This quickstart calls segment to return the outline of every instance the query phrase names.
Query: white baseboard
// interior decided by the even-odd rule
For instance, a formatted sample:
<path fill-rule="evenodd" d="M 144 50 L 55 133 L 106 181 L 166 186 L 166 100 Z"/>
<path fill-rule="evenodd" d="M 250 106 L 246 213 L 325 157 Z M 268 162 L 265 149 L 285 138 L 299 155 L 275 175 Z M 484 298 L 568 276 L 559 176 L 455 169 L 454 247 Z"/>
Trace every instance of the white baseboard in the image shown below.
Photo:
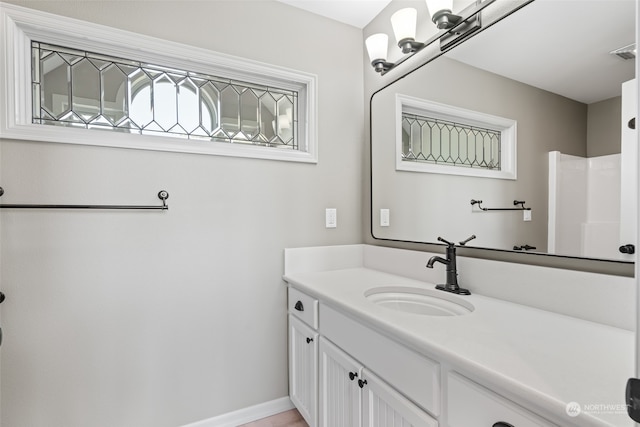
<path fill-rule="evenodd" d="M 234 427 L 274 415 L 294 408 L 294 406 L 288 396 L 235 411 L 211 418 L 191 423 L 181 427 Z"/>

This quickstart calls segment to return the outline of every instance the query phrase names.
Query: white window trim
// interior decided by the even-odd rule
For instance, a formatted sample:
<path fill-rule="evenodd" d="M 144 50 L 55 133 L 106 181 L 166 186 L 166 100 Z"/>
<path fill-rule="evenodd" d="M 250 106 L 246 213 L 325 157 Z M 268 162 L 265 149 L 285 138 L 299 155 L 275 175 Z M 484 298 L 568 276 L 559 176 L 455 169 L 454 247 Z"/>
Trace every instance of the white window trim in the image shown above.
<path fill-rule="evenodd" d="M 396 94 L 396 170 L 403 171 L 419 172 L 466 176 L 515 180 L 517 179 L 517 122 L 513 120 L 439 103 L 400 94 Z M 495 170 L 478 168 L 460 167 L 450 165 L 408 161 L 402 159 L 402 112 L 455 122 L 459 122 L 473 126 L 495 129 L 501 131 L 501 170 Z"/>
<path fill-rule="evenodd" d="M 318 162 L 317 129 L 317 75 L 293 70 L 126 31 L 0 2 L 0 124 L 0 139 L 16 139 L 161 151 L 180 152 L 313 163 Z M 206 74 L 298 91 L 298 150 L 287 150 L 256 145 L 193 140 L 168 136 L 144 135 L 32 124 L 31 51 L 31 40 L 54 44 Z"/>

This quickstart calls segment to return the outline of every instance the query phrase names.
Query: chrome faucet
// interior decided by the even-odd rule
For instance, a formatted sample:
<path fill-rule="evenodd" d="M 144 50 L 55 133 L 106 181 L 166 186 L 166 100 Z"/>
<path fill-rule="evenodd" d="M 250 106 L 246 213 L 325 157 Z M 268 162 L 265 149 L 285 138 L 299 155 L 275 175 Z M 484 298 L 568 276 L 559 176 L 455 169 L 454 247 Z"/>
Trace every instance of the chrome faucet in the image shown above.
<path fill-rule="evenodd" d="M 432 268 L 436 262 L 443 263 L 446 267 L 446 284 L 441 284 L 436 286 L 436 289 L 462 295 L 471 295 L 470 291 L 466 289 L 460 288 L 457 282 L 456 251 L 455 244 L 448 241 L 439 236 L 437 240 L 447 244 L 446 251 L 446 259 L 439 256 L 434 256 L 429 259 L 426 265 L 427 268 Z M 459 243 L 462 246 L 477 236 L 473 235 L 469 239 Z"/>

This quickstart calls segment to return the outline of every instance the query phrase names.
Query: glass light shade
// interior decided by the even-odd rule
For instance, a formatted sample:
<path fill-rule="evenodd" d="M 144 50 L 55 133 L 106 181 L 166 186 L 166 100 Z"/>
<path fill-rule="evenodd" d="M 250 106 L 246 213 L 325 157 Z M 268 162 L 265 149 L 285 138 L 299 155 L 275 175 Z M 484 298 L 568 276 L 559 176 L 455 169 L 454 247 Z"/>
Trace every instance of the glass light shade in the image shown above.
<path fill-rule="evenodd" d="M 425 0 L 429 13 L 432 17 L 439 11 L 444 10 L 453 11 L 453 0 Z"/>
<path fill-rule="evenodd" d="M 417 10 L 413 8 L 405 8 L 397 11 L 391 17 L 391 22 L 397 43 L 405 39 L 415 39 L 416 32 Z"/>
<path fill-rule="evenodd" d="M 368 37 L 365 42 L 369 56 L 371 62 L 378 59 L 386 60 L 387 56 L 388 44 L 388 38 L 387 34 L 382 33 L 378 33 Z"/>

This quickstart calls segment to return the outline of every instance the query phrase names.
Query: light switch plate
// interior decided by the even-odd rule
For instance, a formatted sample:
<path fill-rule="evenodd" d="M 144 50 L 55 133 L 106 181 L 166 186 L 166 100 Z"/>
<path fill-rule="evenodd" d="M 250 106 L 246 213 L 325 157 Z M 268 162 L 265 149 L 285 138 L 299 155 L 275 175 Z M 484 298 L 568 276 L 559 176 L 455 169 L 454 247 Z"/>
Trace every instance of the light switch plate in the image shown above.
<path fill-rule="evenodd" d="M 523 216 L 523 220 L 526 221 L 531 221 L 532 219 L 532 214 L 531 210 L 524 210 Z"/>
<path fill-rule="evenodd" d="M 380 209 L 380 226 L 384 227 L 388 227 L 390 224 L 390 213 L 389 209 Z"/>
<path fill-rule="evenodd" d="M 336 228 L 337 226 L 337 209 L 333 208 L 328 208 L 327 207 L 325 216 L 326 222 L 326 228 Z"/>

